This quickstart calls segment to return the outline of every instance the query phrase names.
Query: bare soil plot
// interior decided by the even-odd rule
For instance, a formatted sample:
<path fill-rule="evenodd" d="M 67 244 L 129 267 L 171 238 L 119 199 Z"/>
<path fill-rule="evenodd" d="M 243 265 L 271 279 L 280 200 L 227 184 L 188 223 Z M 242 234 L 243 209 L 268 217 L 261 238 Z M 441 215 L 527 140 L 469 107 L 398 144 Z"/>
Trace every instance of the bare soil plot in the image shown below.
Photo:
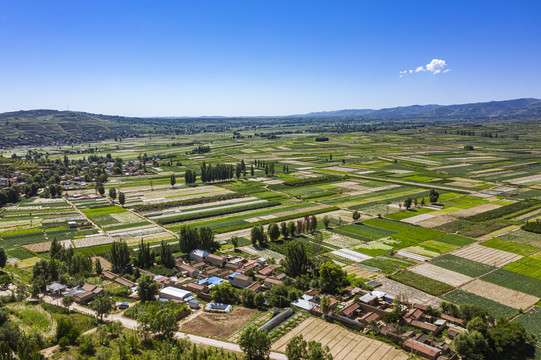
<path fill-rule="evenodd" d="M 459 273 L 436 266 L 428 263 L 425 263 L 409 268 L 409 270 L 416 273 L 430 278 L 450 285 L 456 287 L 460 286 L 472 280 L 473 278 Z"/>
<path fill-rule="evenodd" d="M 254 309 L 249 309 L 241 307 L 234 307 L 233 311 L 227 314 L 221 313 L 212 313 L 202 312 L 189 319 L 181 324 L 179 331 L 191 333 L 199 335 L 224 339 L 228 337 L 247 323 L 258 311 Z"/>
<path fill-rule="evenodd" d="M 467 217 L 476 215 L 487 211 L 496 209 L 501 207 L 501 205 L 494 204 L 490 203 L 486 204 L 479 205 L 468 209 L 466 209 L 461 210 L 448 214 L 451 216 L 455 218 Z"/>
<path fill-rule="evenodd" d="M 49 241 L 45 242 L 35 243 L 31 244 L 23 245 L 23 247 L 31 251 L 39 253 L 40 252 L 45 252 L 50 250 L 51 242 Z"/>
<path fill-rule="evenodd" d="M 475 280 L 463 286 L 462 289 L 469 292 L 517 309 L 521 308 L 524 309 L 528 308 L 536 304 L 540 300 L 537 297 L 517 291 L 513 290 L 481 280 Z"/>
<path fill-rule="evenodd" d="M 452 222 L 457 220 L 455 218 L 449 215 L 439 215 L 441 216 L 437 216 L 417 222 L 416 224 L 427 228 L 435 228 L 442 225 Z"/>
<path fill-rule="evenodd" d="M 424 292 L 385 277 L 383 277 L 376 280 L 383 285 L 377 289 L 395 297 L 404 294 L 410 302 L 434 306 L 439 306 L 442 300 L 437 297 L 428 294 Z"/>
<path fill-rule="evenodd" d="M 483 263 L 489 265 L 500 267 L 517 260 L 523 257 L 522 256 L 501 250 L 490 248 L 477 244 L 472 244 L 471 246 L 467 246 L 463 248 L 453 251 L 452 254 L 458 256 L 471 260 Z"/>
<path fill-rule="evenodd" d="M 337 325 L 323 321 L 323 320 L 311 317 L 306 320 L 272 345 L 272 350 L 284 353 L 289 340 L 300 333 L 306 341 L 314 340 L 321 343 L 324 346 L 328 346 L 332 355 L 335 360 L 356 359 L 363 359 L 372 360 L 387 359 L 404 360 L 408 359 L 408 355 L 405 351 L 398 349 L 386 343 L 357 334 Z"/>
<path fill-rule="evenodd" d="M 357 267 L 358 266 L 348 266 L 342 269 L 347 272 L 348 276 L 349 274 L 353 274 L 357 278 L 369 279 L 376 275 L 380 274 L 379 273 Z"/>
<path fill-rule="evenodd" d="M 427 214 L 422 214 L 418 215 L 408 218 L 401 220 L 404 222 L 410 223 L 412 224 L 416 224 L 422 221 L 425 221 L 433 218 L 437 216 L 433 215 L 426 213 Z"/>

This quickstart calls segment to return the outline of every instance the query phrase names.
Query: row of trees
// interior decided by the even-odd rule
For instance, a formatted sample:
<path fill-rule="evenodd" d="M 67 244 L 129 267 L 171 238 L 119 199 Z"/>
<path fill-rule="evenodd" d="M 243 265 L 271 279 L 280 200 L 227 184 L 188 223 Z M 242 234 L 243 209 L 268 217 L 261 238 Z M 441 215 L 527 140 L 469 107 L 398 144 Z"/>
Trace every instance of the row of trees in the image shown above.
<path fill-rule="evenodd" d="M 316 231 L 318 224 L 318 220 L 315 215 L 310 215 L 306 214 L 303 219 L 299 219 L 295 222 L 291 221 L 287 223 L 283 222 L 278 225 L 277 223 L 273 222 L 268 225 L 267 232 L 264 231 L 263 225 L 257 225 L 252 228 L 251 233 L 251 240 L 253 245 L 263 247 L 269 238 L 272 242 L 278 240 L 282 235 L 285 240 L 296 235 L 300 235 L 306 232 L 312 232 Z M 323 222 L 327 222 L 327 227 L 329 221 L 327 217 Z"/>

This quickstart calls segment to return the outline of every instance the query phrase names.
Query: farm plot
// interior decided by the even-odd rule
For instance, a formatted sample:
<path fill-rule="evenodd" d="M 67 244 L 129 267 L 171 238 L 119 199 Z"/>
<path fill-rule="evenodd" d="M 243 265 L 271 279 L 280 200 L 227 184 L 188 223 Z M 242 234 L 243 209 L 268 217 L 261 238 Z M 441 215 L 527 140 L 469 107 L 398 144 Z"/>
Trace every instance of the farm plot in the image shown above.
<path fill-rule="evenodd" d="M 469 292 L 517 309 L 526 309 L 536 304 L 539 300 L 539 298 L 525 293 L 510 289 L 482 280 L 475 280 L 463 286 L 462 289 Z"/>
<path fill-rule="evenodd" d="M 491 248 L 477 244 L 474 244 L 454 251 L 452 254 L 460 257 L 479 262 L 489 265 L 500 267 L 512 262 L 520 259 L 522 256 L 512 253 L 501 250 Z"/>
<path fill-rule="evenodd" d="M 352 250 L 346 249 L 339 249 L 341 250 L 336 250 L 331 252 L 332 254 L 345 258 L 354 262 L 360 262 L 371 258 L 372 257 Z"/>
<path fill-rule="evenodd" d="M 536 254 L 529 257 L 523 258 L 504 267 L 505 270 L 513 271 L 514 272 L 534 278 L 541 280 L 541 254 Z"/>
<path fill-rule="evenodd" d="M 504 269 L 500 269 L 483 277 L 482 280 L 489 282 L 511 289 L 525 293 L 530 294 L 537 297 L 541 297 L 541 280 L 518 273 L 510 271 Z"/>
<path fill-rule="evenodd" d="M 364 265 L 378 269 L 385 273 L 391 273 L 399 269 L 405 268 L 416 263 L 411 260 L 395 258 L 388 256 L 379 256 L 374 258 L 363 261 L 360 265 Z"/>
<path fill-rule="evenodd" d="M 425 263 L 409 268 L 409 272 L 410 271 L 415 273 L 429 278 L 438 281 L 448 284 L 454 287 L 458 287 L 472 280 L 472 278 L 463 274 L 449 270 L 433 265 L 429 263 Z"/>
<path fill-rule="evenodd" d="M 497 319 L 501 317 L 507 318 L 513 315 L 517 312 L 513 307 L 507 306 L 500 303 L 472 293 L 460 289 L 456 289 L 442 296 L 442 299 L 448 302 L 456 304 L 456 305 L 469 304 L 481 307 L 481 308 L 486 310 L 490 315 Z"/>
<path fill-rule="evenodd" d="M 72 242 L 75 248 L 87 247 L 106 244 L 114 242 L 114 238 L 110 236 L 104 235 L 98 235 L 94 236 L 89 236 L 82 238 L 73 239 Z"/>
<path fill-rule="evenodd" d="M 375 226 L 368 225 L 361 223 L 357 223 L 359 224 L 354 224 L 343 226 L 336 228 L 344 232 L 360 236 L 363 239 L 376 240 L 381 238 L 390 236 L 396 233 L 396 231 L 390 230 Z"/>
<path fill-rule="evenodd" d="M 513 320 L 513 321 L 518 323 L 524 326 L 525 330 L 530 333 L 535 335 L 537 338 L 537 346 L 541 347 L 541 306 L 537 306 L 522 314 Z"/>
<path fill-rule="evenodd" d="M 375 339 L 369 338 L 357 333 L 352 332 L 340 326 L 312 317 L 304 321 L 272 345 L 272 350 L 284 353 L 288 342 L 291 338 L 299 334 L 307 341 L 315 341 L 319 342 L 324 346 L 328 346 L 332 355 L 335 360 L 360 359 L 375 360 L 383 359 L 392 360 L 406 360 L 410 357 L 405 351 L 397 349 L 393 346 Z"/>
<path fill-rule="evenodd" d="M 432 295 L 427 294 L 427 293 L 412 287 L 393 280 L 386 277 L 376 279 L 383 285 L 377 289 L 391 295 L 397 297 L 405 294 L 409 301 L 420 304 L 430 305 L 436 308 L 441 303 L 441 299 Z M 447 286 L 449 285 L 443 284 Z"/>
<path fill-rule="evenodd" d="M 341 236 L 337 234 L 333 234 L 323 240 L 327 244 L 341 248 L 348 248 L 356 246 L 362 243 L 361 242 L 361 241 L 344 236 Z"/>
<path fill-rule="evenodd" d="M 436 266 L 455 272 L 461 273 L 470 277 L 477 277 L 485 274 L 495 269 L 495 267 L 471 260 L 450 254 L 447 254 L 431 260 L 431 263 Z"/>
<path fill-rule="evenodd" d="M 475 240 L 454 234 L 448 234 L 443 236 L 435 238 L 434 241 L 436 241 L 440 243 L 444 243 L 457 246 L 457 247 L 461 247 L 469 245 L 476 242 L 475 241 Z"/>
<path fill-rule="evenodd" d="M 180 324 L 179 331 L 182 331 L 204 336 L 225 339 L 239 329 L 258 313 L 258 311 L 254 309 L 249 309 L 235 306 L 230 313 L 214 313 L 200 312 L 189 318 Z"/>
<path fill-rule="evenodd" d="M 353 277 L 358 278 L 365 279 L 369 279 L 378 275 L 378 272 L 376 272 L 361 268 L 357 266 L 355 266 L 349 265 L 351 266 L 347 266 L 342 270 L 345 270 L 348 275 L 353 275 Z"/>
<path fill-rule="evenodd" d="M 456 218 L 467 217 L 477 215 L 483 213 L 487 211 L 493 210 L 501 207 L 501 205 L 491 204 L 493 203 L 488 203 L 486 204 L 480 205 L 466 209 L 461 210 L 450 213 L 448 214 L 451 216 Z"/>
<path fill-rule="evenodd" d="M 389 278 L 432 295 L 438 296 L 453 289 L 450 285 L 433 279 L 413 272 L 408 270 L 402 270 L 392 275 L 388 275 Z"/>
<path fill-rule="evenodd" d="M 422 226 L 428 228 L 435 228 L 457 220 L 453 217 L 448 215 L 438 215 L 440 216 L 431 217 L 433 218 L 423 220 L 418 222 L 416 225 Z"/>
<path fill-rule="evenodd" d="M 372 256 L 376 256 L 385 254 L 394 249 L 394 246 L 397 242 L 391 239 L 392 240 L 373 241 L 354 247 L 354 250 L 358 252 Z"/>
<path fill-rule="evenodd" d="M 509 252 L 512 253 L 525 256 L 535 252 L 539 250 L 539 248 L 529 245 L 515 242 L 498 238 L 494 238 L 487 241 L 480 243 L 480 245 Z"/>
<path fill-rule="evenodd" d="M 430 257 L 438 256 L 438 255 L 449 252 L 458 248 L 458 246 L 438 242 L 433 240 L 429 240 L 421 243 L 415 246 L 409 247 L 404 249 L 404 250 L 413 252 L 422 255 Z"/>
<path fill-rule="evenodd" d="M 539 234 L 522 230 L 518 230 L 510 232 L 501 236 L 502 239 L 529 244 L 534 246 L 541 247 L 541 234 Z"/>

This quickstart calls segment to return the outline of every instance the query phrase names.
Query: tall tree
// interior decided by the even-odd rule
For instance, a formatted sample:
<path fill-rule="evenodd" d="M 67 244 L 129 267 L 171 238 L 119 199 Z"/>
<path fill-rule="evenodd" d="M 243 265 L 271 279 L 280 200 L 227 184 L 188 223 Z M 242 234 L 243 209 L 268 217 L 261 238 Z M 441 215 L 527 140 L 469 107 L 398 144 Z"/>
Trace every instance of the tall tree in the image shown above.
<path fill-rule="evenodd" d="M 95 311 L 98 317 L 103 321 L 103 316 L 109 314 L 113 310 L 114 306 L 114 302 L 113 298 L 109 295 L 103 293 L 93 299 L 90 307 Z"/>
<path fill-rule="evenodd" d="M 434 189 L 430 189 L 429 195 L 429 199 L 432 204 L 437 203 L 439 198 L 439 193 Z"/>
<path fill-rule="evenodd" d="M 162 240 L 160 248 L 160 264 L 163 265 L 168 268 L 174 268 L 175 266 L 175 259 L 170 245 L 167 244 Z"/>
<path fill-rule="evenodd" d="M 322 347 L 321 343 L 314 341 L 306 342 L 300 334 L 292 338 L 288 343 L 286 349 L 286 355 L 289 360 L 332 360 L 333 356 L 331 355 L 330 350 L 328 346 Z"/>
<path fill-rule="evenodd" d="M 123 192 L 119 192 L 118 198 L 119 200 L 119 204 L 120 202 L 121 206 L 124 206 L 126 200 L 125 195 Z"/>
<path fill-rule="evenodd" d="M 333 262 L 329 261 L 320 265 L 320 283 L 322 290 L 328 293 L 335 293 L 339 289 L 348 286 L 347 273 L 338 265 Z"/>
<path fill-rule="evenodd" d="M 114 204 L 115 198 L 116 200 L 117 194 L 116 189 L 113 187 L 112 186 L 109 190 L 109 196 L 112 200 Z"/>
<path fill-rule="evenodd" d="M 138 280 L 137 285 L 138 283 L 137 293 L 141 301 L 150 301 L 155 299 L 155 297 L 158 293 L 158 287 L 152 276 L 147 274 L 143 274 Z"/>
<path fill-rule="evenodd" d="M 7 260 L 7 255 L 5 249 L 2 247 L 0 247 L 0 268 L 1 268 L 5 267 Z"/>
<path fill-rule="evenodd" d="M 130 262 L 130 251 L 127 243 L 121 241 L 117 241 L 112 244 L 110 252 L 111 254 L 111 262 L 113 269 L 119 269 L 129 264 Z"/>
<path fill-rule="evenodd" d="M 171 174 L 170 179 L 170 183 L 173 188 L 174 188 L 174 186 L 176 183 L 176 179 L 175 174 Z"/>
<path fill-rule="evenodd" d="M 277 224 L 273 222 L 269 224 L 268 229 L 268 234 L 272 242 L 276 240 L 280 237 L 280 230 Z"/>
<path fill-rule="evenodd" d="M 251 325 L 245 330 L 241 333 L 238 343 L 245 354 L 248 360 L 260 360 L 267 359 L 270 352 L 271 342 L 270 338 L 266 330 L 258 330 L 255 325 Z"/>
<path fill-rule="evenodd" d="M 306 251 L 305 245 L 301 242 L 297 240 L 287 243 L 285 250 L 285 257 L 283 260 L 282 264 L 284 267 L 286 273 L 291 277 L 296 277 L 307 273 L 311 263 Z"/>

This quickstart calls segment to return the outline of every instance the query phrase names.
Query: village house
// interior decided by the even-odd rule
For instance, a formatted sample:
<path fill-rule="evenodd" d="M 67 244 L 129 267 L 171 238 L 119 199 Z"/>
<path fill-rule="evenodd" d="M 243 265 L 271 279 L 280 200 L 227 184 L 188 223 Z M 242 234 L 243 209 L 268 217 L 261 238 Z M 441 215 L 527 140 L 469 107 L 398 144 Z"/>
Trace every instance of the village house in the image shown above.
<path fill-rule="evenodd" d="M 252 284 L 253 281 L 252 278 L 242 274 L 238 272 L 237 272 L 230 274 L 228 277 L 230 284 L 236 287 L 241 288 L 245 288 Z"/>
<path fill-rule="evenodd" d="M 224 266 L 227 261 L 225 257 L 218 255 L 214 254 L 210 254 L 206 256 L 205 261 L 206 262 L 214 266 Z"/>

